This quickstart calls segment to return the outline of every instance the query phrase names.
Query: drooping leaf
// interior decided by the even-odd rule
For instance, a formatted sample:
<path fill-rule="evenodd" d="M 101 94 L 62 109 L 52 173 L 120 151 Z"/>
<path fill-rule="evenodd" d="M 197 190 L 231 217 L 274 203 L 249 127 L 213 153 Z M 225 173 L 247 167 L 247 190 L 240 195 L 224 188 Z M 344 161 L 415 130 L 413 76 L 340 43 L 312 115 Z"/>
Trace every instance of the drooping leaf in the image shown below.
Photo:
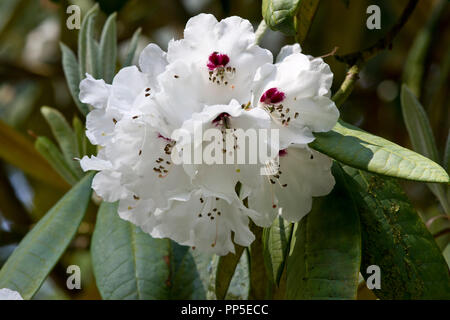
<path fill-rule="evenodd" d="M 366 270 L 369 265 L 379 265 L 381 272 L 381 289 L 372 290 L 380 299 L 450 299 L 450 279 L 447 265 L 438 246 L 404 193 L 395 180 L 346 167 L 346 171 L 353 177 L 354 193 L 359 193 L 360 197 L 355 197 L 361 221 L 363 250 L 361 272 L 366 277 Z"/>
<path fill-rule="evenodd" d="M 94 73 L 96 67 L 95 63 L 98 55 L 95 51 L 95 40 L 93 39 L 94 27 L 94 19 L 98 12 L 98 4 L 95 4 L 86 14 L 84 18 L 79 32 L 78 43 L 78 54 L 79 64 L 80 80 L 85 78 L 85 72 L 91 73 L 94 77 L 98 75 Z"/>
<path fill-rule="evenodd" d="M 264 245 L 262 239 L 263 232 L 263 228 L 257 226 L 253 223 L 251 223 L 250 228 L 255 236 L 255 240 L 252 242 L 250 247 L 248 248 L 250 257 L 249 264 L 250 262 L 250 282 L 249 299 L 256 300 L 262 300 L 267 298 L 270 296 L 270 292 L 272 288 L 270 281 L 267 281 L 268 276 L 265 265 L 264 249 Z"/>
<path fill-rule="evenodd" d="M 100 61 L 102 65 L 102 77 L 106 83 L 111 83 L 114 76 L 116 67 L 117 51 L 117 40 L 116 13 L 109 16 L 103 28 L 100 41 L 100 49 L 99 53 Z"/>
<path fill-rule="evenodd" d="M 361 258 L 361 235 L 359 218 L 355 203 L 348 189 L 347 178 L 342 169 L 334 164 L 333 173 L 337 183 L 329 195 L 321 199 L 315 199 L 311 212 L 300 221 L 294 228 L 287 265 L 286 299 L 356 299 Z"/>
<path fill-rule="evenodd" d="M 78 161 L 75 161 L 75 159 L 78 155 L 77 143 L 75 134 L 69 124 L 61 113 L 55 109 L 48 107 L 42 107 L 41 112 L 44 117 L 47 121 L 51 128 L 53 134 L 55 138 L 58 143 L 67 164 L 72 170 L 76 175 L 79 179 L 83 174 L 79 165 Z"/>
<path fill-rule="evenodd" d="M 276 31 L 280 31 L 288 35 L 296 35 L 296 23 L 295 18 L 302 0 L 263 0 L 262 5 L 262 14 L 264 19 L 266 23 L 271 29 Z"/>
<path fill-rule="evenodd" d="M 250 281 L 249 268 L 249 257 L 248 250 L 244 250 L 235 268 L 234 273 L 228 287 L 224 300 L 245 300 L 249 299 Z M 214 255 L 211 264 L 211 271 L 207 295 L 207 300 L 217 300 L 215 284 L 216 284 L 217 268 L 220 260 L 220 256 Z"/>
<path fill-rule="evenodd" d="M 80 91 L 79 87 L 80 81 L 80 67 L 74 54 L 71 49 L 62 43 L 60 43 L 62 54 L 62 63 L 63 69 L 68 86 L 69 90 L 74 101 L 76 105 L 80 111 L 85 117 L 89 111 L 89 107 L 81 102 L 79 99 L 79 95 Z"/>
<path fill-rule="evenodd" d="M 296 38 L 297 42 L 302 43 L 306 38 L 308 34 L 310 29 L 319 4 L 320 0 L 301 0 L 297 15 L 297 22 L 296 24 L 297 34 Z"/>
<path fill-rule="evenodd" d="M 348 166 L 384 175 L 411 180 L 426 182 L 448 183 L 450 179 L 447 173 L 440 165 L 421 155 L 385 139 L 371 134 L 361 129 L 339 120 L 335 127 L 329 132 L 315 134 L 316 140 L 309 145 L 316 150 L 329 156 Z"/>
<path fill-rule="evenodd" d="M 215 279 L 215 293 L 218 300 L 222 300 L 226 297 L 229 287 L 237 266 L 244 251 L 244 247 L 239 246 L 235 245 L 236 254 L 230 253 L 224 256 L 219 257 Z"/>
<path fill-rule="evenodd" d="M 35 147 L 38 152 L 45 158 L 52 167 L 65 181 L 71 185 L 74 185 L 78 180 L 78 176 L 67 163 L 64 157 L 60 151 L 52 141 L 45 137 L 38 137 L 35 142 Z"/>
<path fill-rule="evenodd" d="M 138 28 L 134 33 L 129 44 L 127 53 L 123 66 L 124 67 L 130 66 L 133 62 L 138 44 L 140 35 L 142 30 L 141 28 Z"/>
<path fill-rule="evenodd" d="M 424 27 L 420 30 L 415 39 L 406 59 L 403 69 L 403 81 L 411 90 L 415 96 L 419 97 L 421 96 L 422 82 L 424 77 L 426 62 L 426 60 L 437 24 L 441 15 L 445 10 L 446 6 L 448 5 L 448 1 L 442 0 L 444 1 L 438 1 L 434 7 L 428 20 Z"/>
<path fill-rule="evenodd" d="M 413 146 L 414 150 L 434 161 L 439 163 L 439 157 L 435 140 L 427 115 L 421 104 L 411 90 L 403 83 L 401 91 L 401 103 L 403 116 L 407 130 Z"/>
<path fill-rule="evenodd" d="M 0 120 L 0 158 L 20 169 L 31 176 L 41 181 L 44 181 L 54 186 L 61 188 L 68 188 L 67 184 L 47 162 L 35 149 L 32 143 L 5 123 Z"/>
<path fill-rule="evenodd" d="M 167 239 L 154 239 L 139 228 L 119 217 L 117 211 L 117 204 L 102 202 L 98 214 L 97 221 L 92 241 L 91 251 L 95 277 L 100 293 L 104 299 L 205 299 L 205 293 L 196 268 L 195 262 L 187 247 L 179 245 Z"/>
<path fill-rule="evenodd" d="M 419 153 L 438 163 L 440 162 L 440 159 L 433 133 L 431 126 L 426 113 L 421 104 L 411 90 L 405 85 L 403 84 L 401 94 L 401 104 L 404 121 L 414 150 Z M 446 190 L 446 186 L 442 184 L 427 184 L 431 191 L 434 193 L 441 203 L 446 212 L 449 213 L 450 207 L 447 200 Z"/>
<path fill-rule="evenodd" d="M 0 288 L 8 288 L 19 292 L 24 299 L 31 299 L 40 287 L 69 244 L 77 231 L 80 224 L 84 216 L 91 194 L 91 185 L 93 174 L 88 174 L 61 199 L 53 207 L 34 227 L 25 237 L 9 258 L 0 271 Z"/>
<path fill-rule="evenodd" d="M 449 174 L 450 172 L 450 129 L 447 138 L 446 144 L 443 161 L 444 168 L 446 169 Z"/>
<path fill-rule="evenodd" d="M 75 116 L 72 121 L 72 125 L 73 127 L 76 140 L 76 143 L 77 157 L 81 159 L 83 156 L 87 154 L 87 140 L 84 131 L 85 129 L 83 124 L 79 118 Z"/>
<path fill-rule="evenodd" d="M 269 228 L 265 228 L 263 233 L 264 253 L 264 259 L 269 278 L 274 284 L 279 285 L 289 251 L 293 224 L 285 221 L 280 215 Z"/>

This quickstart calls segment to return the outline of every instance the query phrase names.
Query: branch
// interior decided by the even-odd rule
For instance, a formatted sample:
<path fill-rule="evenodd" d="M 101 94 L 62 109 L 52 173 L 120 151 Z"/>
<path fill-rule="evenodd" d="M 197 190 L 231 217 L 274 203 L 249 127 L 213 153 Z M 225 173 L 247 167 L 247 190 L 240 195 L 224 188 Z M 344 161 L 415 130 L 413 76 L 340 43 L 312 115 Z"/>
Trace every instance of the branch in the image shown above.
<path fill-rule="evenodd" d="M 355 82 L 359 79 L 358 75 L 362 68 L 368 60 L 380 52 L 391 48 L 394 39 L 409 19 L 419 0 L 410 0 L 403 11 L 399 19 L 393 27 L 387 32 L 385 36 L 369 47 L 360 51 L 340 56 L 336 55 L 335 57 L 338 61 L 346 63 L 350 68 L 345 79 L 340 88 L 332 98 L 338 107 L 346 100 L 354 88 Z"/>

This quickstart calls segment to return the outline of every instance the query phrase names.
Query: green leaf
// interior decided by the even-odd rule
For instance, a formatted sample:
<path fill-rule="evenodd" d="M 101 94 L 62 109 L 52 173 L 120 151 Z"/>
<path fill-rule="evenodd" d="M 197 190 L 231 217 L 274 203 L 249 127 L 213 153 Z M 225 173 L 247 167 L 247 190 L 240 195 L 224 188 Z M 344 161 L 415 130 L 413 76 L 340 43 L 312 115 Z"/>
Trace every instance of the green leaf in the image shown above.
<path fill-rule="evenodd" d="M 422 106 L 412 91 L 405 85 L 403 84 L 401 94 L 401 104 L 404 121 L 414 150 L 434 161 L 439 163 L 440 159 L 433 133 L 431 126 L 426 113 Z M 446 194 L 446 186 L 441 184 L 427 184 L 431 191 L 436 195 L 446 212 L 449 213 L 449 206 Z"/>
<path fill-rule="evenodd" d="M 425 157 L 385 139 L 366 132 L 341 120 L 339 120 L 335 127 L 329 132 L 321 133 L 315 133 L 316 139 L 310 145 L 312 148 L 333 158 L 344 164 L 357 168 L 384 175 L 411 180 L 426 182 L 448 183 L 450 180 L 448 175 L 443 168 L 436 163 Z"/>
<path fill-rule="evenodd" d="M 296 27 L 297 31 L 296 42 L 303 43 L 307 36 L 309 32 L 311 26 L 318 7 L 320 0 L 302 0 L 299 7 L 297 17 L 297 25 Z"/>
<path fill-rule="evenodd" d="M 71 168 L 73 173 L 75 173 L 77 178 L 80 178 L 83 174 L 78 162 L 74 159 L 78 156 L 77 142 L 75 134 L 69 124 L 61 113 L 55 109 L 48 107 L 42 107 L 41 112 L 44 117 L 47 121 L 51 128 L 52 132 L 58 143 L 62 152 L 67 165 Z"/>
<path fill-rule="evenodd" d="M 262 14 L 264 19 L 266 23 L 271 29 L 276 31 L 280 31 L 288 35 L 296 35 L 296 26 L 295 17 L 300 6 L 301 0 L 263 0 L 262 5 Z"/>
<path fill-rule="evenodd" d="M 135 54 L 138 44 L 139 39 L 142 29 L 140 28 L 138 28 L 134 33 L 129 44 L 127 53 L 123 66 L 124 67 L 130 66 L 133 62 Z"/>
<path fill-rule="evenodd" d="M 444 154 L 443 163 L 444 167 L 448 173 L 449 171 L 450 173 L 450 129 L 447 138 L 447 140 Z"/>
<path fill-rule="evenodd" d="M 70 92 L 75 103 L 82 114 L 86 116 L 89 111 L 89 107 L 81 102 L 79 99 L 79 95 L 80 91 L 79 87 L 80 81 L 80 68 L 78 64 L 77 60 L 72 50 L 62 43 L 60 43 L 62 54 L 62 63 L 63 69 L 68 86 Z"/>
<path fill-rule="evenodd" d="M 270 282 L 266 281 L 268 277 L 265 266 L 264 256 L 263 251 L 264 251 L 263 246 L 264 247 L 262 239 L 263 232 L 263 228 L 257 226 L 252 222 L 249 227 L 255 236 L 255 240 L 250 244 L 252 245 L 248 248 L 250 255 L 250 282 L 249 299 L 254 300 L 262 300 L 269 297 L 272 287 Z"/>
<path fill-rule="evenodd" d="M 78 51 L 79 65 L 80 79 L 85 79 L 85 73 L 87 72 L 91 74 L 95 77 L 98 76 L 94 72 L 98 66 L 96 64 L 98 54 L 97 56 L 95 45 L 95 40 L 93 39 L 94 27 L 94 19 L 98 12 L 99 7 L 96 3 L 87 13 L 84 18 L 79 32 L 78 43 Z"/>
<path fill-rule="evenodd" d="M 52 141 L 45 137 L 38 137 L 35 142 L 35 147 L 38 152 L 45 158 L 52 167 L 65 181 L 71 185 L 74 185 L 78 180 L 77 174 L 75 173 L 67 163 L 63 155 Z"/>
<path fill-rule="evenodd" d="M 48 211 L 48 212 L 25 237 L 14 251 L 0 271 L 0 288 L 8 288 L 19 292 L 24 299 L 31 299 L 40 287 L 69 244 L 76 233 L 84 215 L 91 196 L 91 185 L 93 174 L 88 174 Z"/>
<path fill-rule="evenodd" d="M 222 300 L 245 300 L 249 299 L 250 277 L 249 257 L 248 250 L 244 250 L 244 251 L 240 258 L 236 267 L 235 268 L 234 273 L 228 287 L 225 298 Z M 221 257 L 214 254 L 211 264 L 209 284 L 207 294 L 207 300 L 216 300 L 218 299 L 215 292 L 216 288 L 215 288 L 217 272 L 217 268 Z"/>
<path fill-rule="evenodd" d="M 404 121 L 412 143 L 414 150 L 434 161 L 439 163 L 439 156 L 436 144 L 430 124 L 426 113 L 421 104 L 411 90 L 403 83 L 401 93 L 401 104 Z"/>
<path fill-rule="evenodd" d="M 335 164 L 333 168 L 333 173 L 337 184 L 329 195 L 321 199 L 315 199 L 311 212 L 306 216 L 295 226 L 292 238 L 291 247 L 287 263 L 287 272 L 286 295 L 287 299 L 356 299 L 361 258 L 361 235 L 359 218 L 353 198 L 348 190 L 347 177 L 341 168 Z"/>
<path fill-rule="evenodd" d="M 101 61 L 102 67 L 102 72 L 103 78 L 105 82 L 110 84 L 112 82 L 115 72 L 116 67 L 117 51 L 117 38 L 116 17 L 116 13 L 109 16 L 103 28 L 100 43 L 100 47 L 99 56 Z"/>
<path fill-rule="evenodd" d="M 403 68 L 403 81 L 411 90 L 415 96 L 420 97 L 421 94 L 422 84 L 425 72 L 426 60 L 432 40 L 433 34 L 434 33 L 440 17 L 448 4 L 448 0 L 441 0 L 436 3 L 426 24 L 418 33 L 409 52 Z"/>
<path fill-rule="evenodd" d="M 244 247 L 239 246 L 235 245 L 236 254 L 230 253 L 224 256 L 219 257 L 215 279 L 215 290 L 216 296 L 218 300 L 224 300 L 227 294 L 229 287 L 237 266 L 244 251 Z"/>
<path fill-rule="evenodd" d="M 366 268 L 371 265 L 379 265 L 381 272 L 381 289 L 373 289 L 374 293 L 381 299 L 450 299 L 450 280 L 447 265 L 435 241 L 404 193 L 396 181 L 350 168 L 345 169 L 354 179 L 354 193 L 361 196 L 356 198 L 361 221 L 363 249 L 361 272 L 366 278 Z"/>
<path fill-rule="evenodd" d="M 81 159 L 83 156 L 87 154 L 87 139 L 84 132 L 85 128 L 83 124 L 79 118 L 75 116 L 72 121 L 72 127 L 73 125 L 76 141 L 76 143 L 77 157 Z"/>
<path fill-rule="evenodd" d="M 269 278 L 274 284 L 279 285 L 289 251 L 293 224 L 286 221 L 280 216 L 273 222 L 271 227 L 264 229 L 263 237 L 264 249 L 264 259 Z"/>
<path fill-rule="evenodd" d="M 117 204 L 103 202 L 100 207 L 92 240 L 91 252 L 94 271 L 98 288 L 104 299 L 205 299 L 205 292 L 198 274 L 194 260 L 187 247 L 179 245 L 167 239 L 154 239 L 129 222 L 119 218 L 117 211 Z"/>
<path fill-rule="evenodd" d="M 32 143 L 19 133 L 2 121 L 0 119 L 0 158 L 20 169 L 27 174 L 41 181 L 43 181 L 60 188 L 68 188 L 67 184 L 39 153 L 37 152 Z"/>

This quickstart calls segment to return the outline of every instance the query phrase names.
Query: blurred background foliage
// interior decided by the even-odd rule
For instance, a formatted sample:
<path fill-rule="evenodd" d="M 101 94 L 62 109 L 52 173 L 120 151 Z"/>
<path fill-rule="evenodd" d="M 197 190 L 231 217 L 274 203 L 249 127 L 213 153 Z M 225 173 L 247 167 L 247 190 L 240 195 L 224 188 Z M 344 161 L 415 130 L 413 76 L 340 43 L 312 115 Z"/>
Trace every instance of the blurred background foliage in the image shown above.
<path fill-rule="evenodd" d="M 137 52 L 152 41 L 166 49 L 169 39 L 181 37 L 184 26 L 189 17 L 201 12 L 211 12 L 219 19 L 232 15 L 238 15 L 250 20 L 256 27 L 261 19 L 261 0 L 255 0 L 42 0 L 1 0 L 0 8 L 0 124 L 19 132 L 26 141 L 19 142 L 31 145 L 37 135 L 54 138 L 39 109 L 45 105 L 58 109 L 70 121 L 76 115 L 81 118 L 68 90 L 62 69 L 59 42 L 63 42 L 76 51 L 78 31 L 66 28 L 67 7 L 72 4 L 79 5 L 83 16 L 95 2 L 99 2 L 102 12 L 96 20 L 98 26 L 103 25 L 109 13 L 118 12 L 119 61 L 124 61 L 128 44 L 136 29 L 143 28 Z M 342 117 L 348 122 L 409 148 L 411 144 L 403 121 L 400 103 L 400 91 L 402 80 L 414 75 L 414 90 L 428 114 L 440 154 L 443 154 L 449 130 L 450 8 L 447 0 L 421 1 L 410 19 L 394 42 L 393 47 L 370 60 L 364 69 L 353 93 L 341 110 Z M 368 46 L 384 35 L 395 22 L 405 5 L 407 0 L 391 1 L 357 0 L 338 1 L 322 0 L 308 36 L 302 46 L 305 53 L 315 56 L 325 55 L 338 46 L 337 53 L 342 55 Z M 18 142 L 0 137 L 1 158 L 0 163 L 0 267 L 23 236 L 44 213 L 68 190 L 69 186 L 57 177 L 49 168 L 42 166 L 42 177 L 30 176 L 7 162 L 10 145 Z M 96 205 L 92 205 L 73 242 L 34 299 L 100 299 L 92 273 L 89 249 L 96 213 Z M 438 201 L 423 183 L 401 181 L 405 190 L 425 221 L 443 213 Z M 269 30 L 262 40 L 262 46 L 271 50 L 276 55 L 282 45 L 294 42 L 293 38 Z M 71 264 L 80 265 L 82 272 L 82 290 L 66 290 L 66 267 Z M 366 25 L 366 9 L 372 3 L 381 7 L 381 30 L 367 30 Z M 333 91 L 336 91 L 346 74 L 346 66 L 332 57 L 326 59 L 335 75 Z M 448 243 L 449 234 L 441 231 L 448 227 L 449 220 L 429 225 L 439 244 Z M 29 166 L 39 165 L 39 161 L 30 161 Z M 98 36 L 101 28 L 95 28 Z"/>

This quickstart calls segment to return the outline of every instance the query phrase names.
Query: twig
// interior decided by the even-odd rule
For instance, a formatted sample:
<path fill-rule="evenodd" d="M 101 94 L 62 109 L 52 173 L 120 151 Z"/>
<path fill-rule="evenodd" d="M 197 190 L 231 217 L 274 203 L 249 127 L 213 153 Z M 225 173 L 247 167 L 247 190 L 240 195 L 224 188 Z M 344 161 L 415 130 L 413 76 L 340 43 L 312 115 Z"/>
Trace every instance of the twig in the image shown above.
<path fill-rule="evenodd" d="M 410 0 L 403 11 L 403 12 L 396 24 L 387 32 L 385 36 L 369 47 L 360 51 L 340 56 L 338 55 L 335 56 L 338 61 L 346 63 L 350 68 L 345 79 L 340 88 L 332 98 L 338 107 L 346 100 L 354 88 L 355 82 L 359 79 L 358 74 L 368 60 L 380 52 L 392 47 L 392 43 L 394 39 L 409 19 L 419 0 Z"/>

